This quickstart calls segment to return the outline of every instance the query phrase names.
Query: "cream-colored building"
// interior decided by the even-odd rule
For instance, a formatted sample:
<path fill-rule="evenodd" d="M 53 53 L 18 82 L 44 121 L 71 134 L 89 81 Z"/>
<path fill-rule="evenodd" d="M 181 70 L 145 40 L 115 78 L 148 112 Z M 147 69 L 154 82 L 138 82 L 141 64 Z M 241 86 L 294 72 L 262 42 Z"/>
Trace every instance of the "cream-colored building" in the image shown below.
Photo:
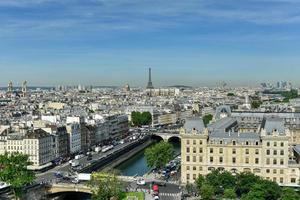
<path fill-rule="evenodd" d="M 300 165 L 296 161 L 291 159 L 293 155 L 289 141 L 291 136 L 290 131 L 284 128 L 284 122 L 278 118 L 272 118 L 264 119 L 257 132 L 239 132 L 239 123 L 235 120 L 231 118 L 224 118 L 214 124 L 208 128 L 204 127 L 202 120 L 198 119 L 191 119 L 187 120 L 185 126 L 180 130 L 181 137 L 182 173 L 181 180 L 183 184 L 192 183 L 200 174 L 205 175 L 215 169 L 230 171 L 234 174 L 241 172 L 250 172 L 276 182 L 281 185 L 290 186 L 297 186 L 299 182 L 300 170 L 299 172 Z"/>
<path fill-rule="evenodd" d="M 29 132 L 23 136 L 17 133 L 9 134 L 7 138 L 6 145 L 6 152 L 10 154 L 17 152 L 29 155 L 29 159 L 32 164 L 27 168 L 34 170 L 42 169 L 51 165 L 51 161 L 55 160 L 55 150 L 56 152 L 55 146 L 53 142 L 53 138 L 50 134 L 45 131 L 41 129 L 37 129 Z"/>

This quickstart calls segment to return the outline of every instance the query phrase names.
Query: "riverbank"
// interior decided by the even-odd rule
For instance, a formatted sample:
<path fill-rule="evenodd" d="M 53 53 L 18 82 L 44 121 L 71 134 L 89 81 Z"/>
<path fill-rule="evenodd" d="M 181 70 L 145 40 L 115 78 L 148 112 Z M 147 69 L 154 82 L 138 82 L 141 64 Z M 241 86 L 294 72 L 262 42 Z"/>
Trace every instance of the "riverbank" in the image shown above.
<path fill-rule="evenodd" d="M 120 165 L 125 162 L 129 159 L 131 158 L 145 149 L 149 146 L 152 145 L 155 141 L 150 139 L 150 140 L 147 141 L 133 149 L 129 151 L 124 154 L 119 158 L 106 165 L 99 169 L 100 170 L 110 170 L 116 168 Z"/>

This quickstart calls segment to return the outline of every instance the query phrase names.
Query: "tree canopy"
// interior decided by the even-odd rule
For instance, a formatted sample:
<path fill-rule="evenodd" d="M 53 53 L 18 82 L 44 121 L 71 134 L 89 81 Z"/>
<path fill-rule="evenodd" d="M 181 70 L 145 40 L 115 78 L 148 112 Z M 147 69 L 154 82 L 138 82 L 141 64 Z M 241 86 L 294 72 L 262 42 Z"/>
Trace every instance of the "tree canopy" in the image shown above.
<path fill-rule="evenodd" d="M 207 199 L 221 198 L 228 199 L 234 199 L 239 198 L 242 200 L 293 200 L 300 199 L 300 197 L 292 188 L 287 188 L 281 189 L 281 187 L 275 182 L 267 180 L 248 172 L 239 173 L 234 177 L 230 172 L 217 170 L 214 170 L 205 176 L 200 175 L 195 181 L 196 187 L 198 191 L 202 198 Z M 205 194 L 205 198 L 201 196 Z M 213 194 L 210 193 L 213 191 Z"/>
<path fill-rule="evenodd" d="M 152 120 L 152 116 L 150 112 L 137 112 L 133 111 L 131 114 L 131 119 L 132 125 L 136 126 L 149 125 L 151 124 Z"/>
<path fill-rule="evenodd" d="M 2 155 L 0 155 L 0 180 L 9 184 L 10 184 L 16 198 L 18 198 L 22 196 L 23 192 L 23 187 L 33 182 L 35 178 L 35 176 L 33 172 L 28 170 L 26 166 L 30 165 L 29 157 L 30 156 L 19 153 L 15 153 L 11 154 L 6 153 Z"/>
<path fill-rule="evenodd" d="M 209 124 L 209 122 L 213 119 L 213 115 L 209 114 L 206 115 L 202 118 L 203 120 L 204 125 L 207 126 L 205 125 Z"/>
<path fill-rule="evenodd" d="M 91 174 L 91 180 L 89 183 L 92 193 L 92 199 L 95 200 L 107 200 L 113 198 L 118 199 L 122 199 L 125 195 L 125 193 L 123 189 L 124 188 L 121 182 L 118 178 L 116 172 L 96 172 Z"/>
<path fill-rule="evenodd" d="M 174 150 L 173 145 L 167 142 L 162 141 L 146 149 L 145 154 L 146 159 L 148 167 L 161 168 L 166 165 L 169 161 L 173 159 L 174 155 Z"/>

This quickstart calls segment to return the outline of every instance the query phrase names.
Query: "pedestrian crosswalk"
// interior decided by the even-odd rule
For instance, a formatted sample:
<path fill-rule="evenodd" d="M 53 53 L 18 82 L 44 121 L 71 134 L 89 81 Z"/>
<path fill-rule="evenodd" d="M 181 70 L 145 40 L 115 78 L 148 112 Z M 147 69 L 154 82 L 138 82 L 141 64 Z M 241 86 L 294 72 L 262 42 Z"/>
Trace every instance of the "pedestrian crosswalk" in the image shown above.
<path fill-rule="evenodd" d="M 159 195 L 161 200 L 181 200 L 181 193 L 160 193 Z"/>

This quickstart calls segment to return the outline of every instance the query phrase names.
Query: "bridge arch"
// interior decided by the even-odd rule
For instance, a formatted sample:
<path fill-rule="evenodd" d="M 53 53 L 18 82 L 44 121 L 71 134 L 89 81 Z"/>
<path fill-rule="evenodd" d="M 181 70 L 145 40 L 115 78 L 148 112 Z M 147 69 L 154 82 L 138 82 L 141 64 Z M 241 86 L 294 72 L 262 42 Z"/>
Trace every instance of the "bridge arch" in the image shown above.
<path fill-rule="evenodd" d="M 180 143 L 181 141 L 181 139 L 179 135 L 177 135 L 169 137 L 167 141 L 170 142 L 176 142 Z"/>

